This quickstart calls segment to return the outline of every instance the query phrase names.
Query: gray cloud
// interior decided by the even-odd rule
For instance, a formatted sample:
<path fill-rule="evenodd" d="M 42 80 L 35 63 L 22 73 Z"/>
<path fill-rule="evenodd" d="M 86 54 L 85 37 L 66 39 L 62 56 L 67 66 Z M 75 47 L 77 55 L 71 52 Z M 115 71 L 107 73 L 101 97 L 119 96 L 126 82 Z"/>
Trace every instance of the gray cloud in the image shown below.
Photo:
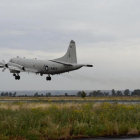
<path fill-rule="evenodd" d="M 21 81 L 18 83 L 14 80 L 11 74 L 7 70 L 4 74 L 0 72 L 1 80 L 1 89 L 16 89 L 20 90 L 27 89 L 80 89 L 110 89 L 114 88 L 119 89 L 129 88 L 133 89 L 139 87 L 139 78 L 140 61 L 139 57 L 140 47 L 139 48 L 140 40 L 140 27 L 139 29 L 140 22 L 139 18 L 140 14 L 140 7 L 139 9 L 140 1 L 138 0 L 89 0 L 58 0 L 53 0 L 49 1 L 43 0 L 11 0 L 0 0 L 0 59 L 7 61 L 12 57 L 19 55 L 19 56 L 24 57 L 46 59 L 53 59 L 62 55 L 66 52 L 70 39 L 76 40 L 78 60 L 79 63 L 89 63 L 94 64 L 94 68 L 89 69 L 87 68 L 80 69 L 77 73 L 73 72 L 69 74 L 64 74 L 64 76 L 53 76 L 53 81 L 46 83 L 44 76 L 44 79 L 38 76 L 32 75 L 21 74 Z M 27 80 L 31 83 L 29 88 Z M 60 80 L 62 85 L 58 84 Z"/>

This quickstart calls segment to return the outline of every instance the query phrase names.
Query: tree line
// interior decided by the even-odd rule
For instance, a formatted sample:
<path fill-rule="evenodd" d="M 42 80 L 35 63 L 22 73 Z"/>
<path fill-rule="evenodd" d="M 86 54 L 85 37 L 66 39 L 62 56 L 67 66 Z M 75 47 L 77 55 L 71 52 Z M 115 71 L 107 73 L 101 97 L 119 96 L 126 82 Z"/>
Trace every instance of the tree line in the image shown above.
<path fill-rule="evenodd" d="M 84 91 L 80 91 L 77 93 L 75 94 L 77 95 L 68 95 L 68 93 L 64 93 L 64 95 L 52 95 L 50 92 L 45 94 L 46 95 L 42 94 L 37 93 L 39 92 L 34 93 L 34 95 L 26 95 L 28 94 L 22 95 L 18 95 L 18 97 L 31 97 L 29 96 L 34 97 L 44 97 L 59 96 L 74 96 L 83 97 L 83 98 L 87 96 L 90 96 L 88 97 L 92 96 L 96 97 L 100 96 L 98 97 L 105 96 L 140 96 L 140 89 L 137 89 L 131 92 L 129 89 L 127 89 L 123 91 L 117 90 L 112 89 L 111 92 L 112 93 L 107 92 L 103 92 L 100 90 L 96 90 L 89 93 L 88 94 Z M 6 96 L 13 97 L 17 96 L 17 94 L 15 91 L 14 93 L 10 92 L 1 92 L 0 96 L 1 95 L 2 96 Z"/>
<path fill-rule="evenodd" d="M 12 93 L 13 92 L 1 92 L 1 96 L 5 96 L 14 97 L 16 96 L 16 92 Z"/>
<path fill-rule="evenodd" d="M 121 90 L 116 90 L 116 92 L 113 88 L 110 95 L 109 92 L 101 92 L 100 90 L 94 91 L 89 93 L 89 96 L 110 96 L 108 95 L 113 96 L 140 96 L 140 89 L 137 89 L 131 92 L 129 89 L 124 90 L 124 92 L 120 91 Z"/>

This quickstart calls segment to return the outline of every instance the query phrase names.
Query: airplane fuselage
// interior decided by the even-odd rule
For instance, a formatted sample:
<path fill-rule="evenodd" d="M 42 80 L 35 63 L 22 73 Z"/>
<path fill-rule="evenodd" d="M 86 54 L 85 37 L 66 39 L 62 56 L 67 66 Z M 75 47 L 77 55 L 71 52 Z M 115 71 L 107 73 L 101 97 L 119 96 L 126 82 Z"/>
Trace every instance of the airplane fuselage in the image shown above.
<path fill-rule="evenodd" d="M 1 62 L 0 63 L 0 68 L 3 68 L 2 72 L 4 72 L 7 68 L 12 73 L 15 78 L 15 80 L 20 80 L 20 76 L 19 73 L 24 72 L 40 74 L 41 76 L 44 74 L 48 74 L 48 76 L 46 78 L 47 81 L 50 81 L 51 79 L 51 75 L 59 74 L 76 70 L 84 66 L 87 67 L 93 67 L 93 65 L 85 64 L 78 64 L 77 61 L 76 46 L 74 41 L 72 40 L 71 40 L 67 51 L 65 55 L 59 58 L 51 60 L 44 60 L 32 59 L 18 58 L 20 57 L 15 58 L 11 58 L 7 64 L 4 60 Z"/>
<path fill-rule="evenodd" d="M 26 68 L 31 69 L 33 69 L 39 72 L 36 73 L 47 74 L 53 74 L 51 75 L 62 73 L 71 71 L 76 70 L 82 67 L 84 65 L 76 64 L 72 65 L 74 66 L 66 66 L 62 64 L 57 63 L 46 60 L 29 59 L 28 59 L 22 58 L 13 58 L 9 60 L 8 65 L 10 66 L 14 66 L 16 64 L 20 66 L 23 66 L 26 70 Z"/>

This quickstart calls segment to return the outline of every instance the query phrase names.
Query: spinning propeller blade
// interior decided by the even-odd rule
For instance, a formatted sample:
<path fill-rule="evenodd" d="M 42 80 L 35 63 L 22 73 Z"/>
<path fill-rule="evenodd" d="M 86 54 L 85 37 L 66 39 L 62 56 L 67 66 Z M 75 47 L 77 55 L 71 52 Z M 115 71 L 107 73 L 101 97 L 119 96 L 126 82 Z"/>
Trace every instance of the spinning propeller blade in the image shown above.
<path fill-rule="evenodd" d="M 5 68 L 1 71 L 3 72 L 7 69 Z"/>
<path fill-rule="evenodd" d="M 8 64 L 6 64 L 6 63 L 3 59 L 1 63 L 0 61 L 0 68 L 3 68 L 2 72 L 3 72 L 7 69 L 5 68 L 8 68 Z"/>
<path fill-rule="evenodd" d="M 7 63 L 3 60 L 2 60 L 5 65 Z"/>

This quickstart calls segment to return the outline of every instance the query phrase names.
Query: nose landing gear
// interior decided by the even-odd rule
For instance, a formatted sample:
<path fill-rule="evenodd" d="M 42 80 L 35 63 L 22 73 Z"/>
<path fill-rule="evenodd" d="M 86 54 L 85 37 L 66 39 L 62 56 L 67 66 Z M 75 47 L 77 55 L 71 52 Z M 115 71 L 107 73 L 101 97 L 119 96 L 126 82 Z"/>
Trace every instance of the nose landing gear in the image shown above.
<path fill-rule="evenodd" d="M 20 77 L 17 73 L 17 76 L 14 72 L 13 76 L 15 77 L 15 80 L 20 80 Z"/>
<path fill-rule="evenodd" d="M 49 74 L 47 78 L 46 76 L 46 79 L 47 81 L 51 81 L 51 78 Z"/>

